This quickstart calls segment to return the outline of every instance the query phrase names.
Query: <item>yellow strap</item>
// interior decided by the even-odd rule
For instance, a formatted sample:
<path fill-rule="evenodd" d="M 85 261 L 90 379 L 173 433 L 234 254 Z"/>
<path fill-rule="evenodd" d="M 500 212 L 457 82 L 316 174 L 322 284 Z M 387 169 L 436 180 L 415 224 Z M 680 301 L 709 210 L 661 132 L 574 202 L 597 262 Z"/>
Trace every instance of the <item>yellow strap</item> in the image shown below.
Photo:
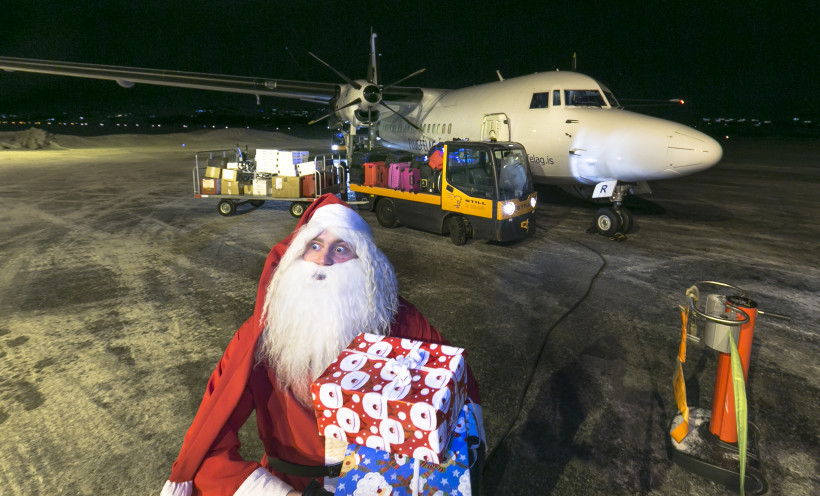
<path fill-rule="evenodd" d="M 685 438 L 689 431 L 689 411 L 686 399 L 686 389 L 680 360 L 678 360 L 673 380 L 673 387 L 675 399 L 678 410 L 682 413 L 683 421 L 671 431 L 671 435 L 676 442 L 680 443 Z"/>
<path fill-rule="evenodd" d="M 678 358 L 681 363 L 685 363 L 686 359 L 686 342 L 687 338 L 688 318 L 688 309 L 683 306 L 679 306 L 682 321 L 681 332 L 681 340 L 679 348 Z"/>
<path fill-rule="evenodd" d="M 671 431 L 671 435 L 676 442 L 680 443 L 689 432 L 689 411 L 686 399 L 686 388 L 682 368 L 682 363 L 685 363 L 686 353 L 686 345 L 688 318 L 688 310 L 683 306 L 679 306 L 682 320 L 682 332 L 681 341 L 677 358 L 677 365 L 673 379 L 673 388 L 676 404 L 683 417 L 683 422 Z"/>
<path fill-rule="evenodd" d="M 732 381 L 734 392 L 734 402 L 738 440 L 740 471 L 740 492 L 741 496 L 745 495 L 744 485 L 745 481 L 746 454 L 747 448 L 747 404 L 744 375 L 742 366 L 738 351 L 731 332 L 729 332 L 730 347 L 731 355 Z"/>

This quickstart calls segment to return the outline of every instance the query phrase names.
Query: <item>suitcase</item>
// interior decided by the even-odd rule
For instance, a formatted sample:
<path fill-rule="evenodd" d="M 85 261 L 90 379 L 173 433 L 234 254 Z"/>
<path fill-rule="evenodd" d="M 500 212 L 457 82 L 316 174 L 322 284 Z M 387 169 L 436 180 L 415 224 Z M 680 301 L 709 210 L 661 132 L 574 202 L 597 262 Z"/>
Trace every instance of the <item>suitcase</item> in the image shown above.
<path fill-rule="evenodd" d="M 316 175 L 312 174 L 301 176 L 301 197 L 311 197 L 311 198 L 316 196 Z"/>
<path fill-rule="evenodd" d="M 376 162 L 377 168 L 377 178 L 376 187 L 388 187 L 388 168 L 385 162 Z"/>
<path fill-rule="evenodd" d="M 443 166 L 443 152 L 441 149 L 437 149 L 430 154 L 428 165 L 434 170 L 442 170 Z"/>
<path fill-rule="evenodd" d="M 379 176 L 381 172 L 382 166 L 384 166 L 384 162 L 370 162 L 364 164 L 364 186 L 380 186 L 380 180 Z"/>
<path fill-rule="evenodd" d="M 351 184 L 364 184 L 364 168 L 359 166 L 351 166 L 349 173 L 349 179 Z"/>
<path fill-rule="evenodd" d="M 407 167 L 401 170 L 400 185 L 400 189 L 403 191 L 416 193 L 420 191 L 420 171 L 416 168 Z"/>
<path fill-rule="evenodd" d="M 419 187 L 420 191 L 433 193 L 435 191 L 434 180 L 434 173 L 431 167 L 427 164 L 423 164 L 417 169 L 419 172 Z"/>
<path fill-rule="evenodd" d="M 403 170 L 410 168 L 410 162 L 400 162 L 398 163 L 392 163 L 389 165 L 388 182 L 387 187 L 394 189 L 401 189 L 401 175 Z"/>

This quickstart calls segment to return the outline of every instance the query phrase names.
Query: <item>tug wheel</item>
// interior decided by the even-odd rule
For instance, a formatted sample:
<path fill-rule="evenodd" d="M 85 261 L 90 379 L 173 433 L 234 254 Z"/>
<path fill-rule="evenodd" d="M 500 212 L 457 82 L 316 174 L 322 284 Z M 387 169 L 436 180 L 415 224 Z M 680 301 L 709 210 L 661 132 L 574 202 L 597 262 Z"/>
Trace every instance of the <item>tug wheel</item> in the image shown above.
<path fill-rule="evenodd" d="M 376 214 L 379 224 L 387 228 L 394 228 L 398 223 L 395 206 L 391 199 L 382 198 L 376 205 Z"/>

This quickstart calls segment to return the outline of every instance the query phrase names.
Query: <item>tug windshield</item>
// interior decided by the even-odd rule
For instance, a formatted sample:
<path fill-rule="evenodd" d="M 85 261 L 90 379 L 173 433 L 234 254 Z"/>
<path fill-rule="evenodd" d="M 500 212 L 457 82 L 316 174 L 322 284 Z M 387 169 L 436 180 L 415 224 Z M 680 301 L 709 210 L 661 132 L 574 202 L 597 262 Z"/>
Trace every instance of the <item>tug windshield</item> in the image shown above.
<path fill-rule="evenodd" d="M 510 149 L 497 149 L 494 151 L 497 173 L 499 196 L 499 200 L 523 199 L 534 192 L 534 186 L 532 178 L 529 171 L 527 155 L 522 148 L 512 148 Z"/>

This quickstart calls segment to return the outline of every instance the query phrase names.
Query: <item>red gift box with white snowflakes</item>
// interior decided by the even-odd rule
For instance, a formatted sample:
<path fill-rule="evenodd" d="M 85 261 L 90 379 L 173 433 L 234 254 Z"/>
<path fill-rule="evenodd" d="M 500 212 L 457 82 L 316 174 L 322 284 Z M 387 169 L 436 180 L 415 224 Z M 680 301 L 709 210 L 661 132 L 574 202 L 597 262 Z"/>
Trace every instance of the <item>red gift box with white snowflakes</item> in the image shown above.
<path fill-rule="evenodd" d="M 438 463 L 448 443 L 454 426 L 466 399 L 466 368 L 463 348 L 406 339 L 362 333 L 358 335 L 311 386 L 319 433 L 345 442 L 409 456 L 420 460 Z"/>

